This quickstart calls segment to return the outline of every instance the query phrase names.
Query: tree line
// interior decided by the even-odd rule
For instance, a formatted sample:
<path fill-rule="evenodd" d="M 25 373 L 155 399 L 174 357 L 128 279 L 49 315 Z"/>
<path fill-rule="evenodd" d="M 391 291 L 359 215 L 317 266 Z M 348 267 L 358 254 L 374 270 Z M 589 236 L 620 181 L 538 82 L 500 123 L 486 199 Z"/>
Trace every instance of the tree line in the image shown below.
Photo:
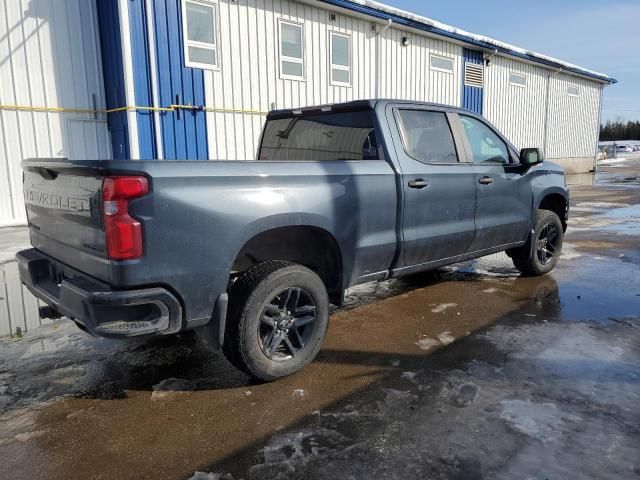
<path fill-rule="evenodd" d="M 600 141 L 632 140 L 640 140 L 640 121 L 629 121 L 625 122 L 621 121 L 608 121 L 605 125 L 601 125 L 600 134 Z"/>

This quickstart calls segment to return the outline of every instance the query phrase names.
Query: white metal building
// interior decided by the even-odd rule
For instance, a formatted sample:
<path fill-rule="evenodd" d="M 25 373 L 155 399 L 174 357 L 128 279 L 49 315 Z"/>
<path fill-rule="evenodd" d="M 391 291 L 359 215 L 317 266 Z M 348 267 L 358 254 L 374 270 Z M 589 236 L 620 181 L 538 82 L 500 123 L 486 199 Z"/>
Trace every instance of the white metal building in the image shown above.
<path fill-rule="evenodd" d="M 375 2 L 360 0 L 5 0 L 0 6 L 0 225 L 25 223 L 22 204 L 20 161 L 25 157 L 248 159 L 253 158 L 267 110 L 376 97 L 411 99 L 461 106 L 484 114 L 519 147 L 542 146 L 548 158 L 563 163 L 570 171 L 589 171 L 596 151 L 602 87 L 616 81 L 605 75 L 470 33 Z"/>
<path fill-rule="evenodd" d="M 602 87 L 616 81 L 608 76 L 366 0 L 5 0 L 0 3 L 0 226 L 26 223 L 21 190 L 20 160 L 30 157 L 149 159 L 253 159 L 267 110 L 377 97 L 420 100 L 460 106 L 484 114 L 519 147 L 542 146 L 549 158 L 564 164 L 569 171 L 589 171 L 596 151 Z M 19 285 L 16 265 L 7 254 L 0 258 L 0 336 L 28 329 L 38 324 L 37 301 Z"/>

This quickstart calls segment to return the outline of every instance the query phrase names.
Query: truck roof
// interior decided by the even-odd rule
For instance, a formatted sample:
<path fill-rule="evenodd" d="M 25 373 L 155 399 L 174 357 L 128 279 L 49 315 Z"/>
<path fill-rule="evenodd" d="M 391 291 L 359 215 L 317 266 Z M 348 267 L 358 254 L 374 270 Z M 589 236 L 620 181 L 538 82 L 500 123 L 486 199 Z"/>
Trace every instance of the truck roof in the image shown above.
<path fill-rule="evenodd" d="M 404 104 L 431 107 L 453 111 L 471 112 L 469 110 L 449 105 L 427 102 L 408 100 L 382 98 L 380 99 L 366 99 L 337 103 L 309 106 L 298 108 L 282 109 L 274 110 L 268 113 L 267 118 L 269 119 L 287 117 L 294 115 L 301 115 L 320 112 L 357 110 L 373 108 L 382 103 Z"/>

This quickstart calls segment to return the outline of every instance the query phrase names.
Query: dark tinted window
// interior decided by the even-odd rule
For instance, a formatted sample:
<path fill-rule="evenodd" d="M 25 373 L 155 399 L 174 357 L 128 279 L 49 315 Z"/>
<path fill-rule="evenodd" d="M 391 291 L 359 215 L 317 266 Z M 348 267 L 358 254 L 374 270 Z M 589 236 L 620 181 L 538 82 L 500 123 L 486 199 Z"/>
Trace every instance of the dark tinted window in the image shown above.
<path fill-rule="evenodd" d="M 325 113 L 270 120 L 266 123 L 259 155 L 259 160 L 312 160 L 316 161 L 339 160 L 375 160 L 379 159 L 378 147 L 375 134 L 372 110 L 347 112 Z"/>
<path fill-rule="evenodd" d="M 451 131 L 445 113 L 419 110 L 399 110 L 398 112 L 402 126 L 403 140 L 406 152 L 412 157 L 423 162 L 434 163 L 454 163 L 458 161 Z"/>
<path fill-rule="evenodd" d="M 495 132 L 482 122 L 474 118 L 460 115 L 460 119 L 468 139 L 471 149 L 474 163 L 490 162 L 509 163 L 509 156 L 507 148 L 505 144 Z"/>

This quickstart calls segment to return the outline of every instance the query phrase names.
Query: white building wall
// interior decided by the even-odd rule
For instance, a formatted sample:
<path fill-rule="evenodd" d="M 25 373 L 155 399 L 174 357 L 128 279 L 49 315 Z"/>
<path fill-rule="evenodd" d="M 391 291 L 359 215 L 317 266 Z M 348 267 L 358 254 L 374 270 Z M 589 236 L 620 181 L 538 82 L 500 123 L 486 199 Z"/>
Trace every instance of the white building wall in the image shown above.
<path fill-rule="evenodd" d="M 254 159 L 266 113 L 272 108 L 291 108 L 369 98 L 377 96 L 437 102 L 460 106 L 460 66 L 461 46 L 411 33 L 411 44 L 406 47 L 401 46 L 401 38 L 408 33 L 390 27 L 378 38 L 371 27 L 372 21 L 337 13 L 335 21 L 330 20 L 330 11 L 294 1 L 250 0 L 239 2 L 220 0 L 218 11 L 220 58 L 220 69 L 205 72 L 205 84 L 207 107 L 221 111 L 207 113 L 209 156 L 216 159 Z M 305 77 L 303 81 L 280 78 L 278 48 L 278 19 L 284 19 L 302 24 L 304 29 Z M 351 35 L 352 81 L 350 87 L 331 85 L 328 53 L 330 30 Z M 454 58 L 454 73 L 447 73 L 429 70 L 429 56 L 430 52 Z M 380 91 L 375 90 L 380 77 Z M 381 58 L 377 62 L 378 44 Z M 376 28 L 381 29 L 384 24 L 378 23 Z"/>
<path fill-rule="evenodd" d="M 22 198 L 20 161 L 30 157 L 109 158 L 111 154 L 106 123 L 103 114 L 96 119 L 92 113 L 34 111 L 31 107 L 82 109 L 94 109 L 94 104 L 99 109 L 104 109 L 101 61 L 94 0 L 5 0 L 0 3 L 0 105 L 4 106 L 0 111 L 0 226 L 26 222 Z M 21 110 L 6 107 L 15 105 L 27 108 Z"/>
<path fill-rule="evenodd" d="M 493 123 L 519 148 L 530 147 L 545 148 L 545 154 L 548 159 L 559 160 L 568 171 L 579 169 L 585 171 L 591 168 L 591 163 L 594 157 L 599 130 L 599 110 L 602 87 L 601 83 L 582 78 L 501 56 L 492 57 L 490 66 L 485 69 L 484 115 Z M 527 84 L 524 88 L 510 84 L 510 72 L 525 75 Z M 570 85 L 578 87 L 579 93 L 577 97 L 569 95 L 567 90 Z M 545 128 L 547 138 L 545 143 Z"/>
<path fill-rule="evenodd" d="M 461 65 L 462 47 L 452 43 L 411 33 L 394 28 L 389 28 L 382 36 L 380 44 L 380 97 L 397 99 L 432 102 L 456 106 L 461 106 L 461 80 L 460 71 Z M 430 54 L 446 57 L 453 59 L 453 74 L 430 69 Z M 403 47 L 401 43 L 404 36 L 409 37 L 409 46 Z M 375 77 L 374 70 L 371 74 Z"/>
<path fill-rule="evenodd" d="M 483 115 L 498 128 L 517 148 L 538 147 L 543 149 L 545 130 L 545 109 L 547 82 L 548 75 L 553 71 L 501 56 L 495 56 L 491 58 L 491 64 L 484 69 L 485 78 Z M 510 76 L 511 72 L 524 75 L 526 79 L 526 86 L 522 87 L 510 84 Z"/>
<path fill-rule="evenodd" d="M 551 77 L 549 105 L 548 150 L 547 157 L 552 158 L 574 159 L 581 158 L 594 158 L 596 151 L 599 132 L 599 109 L 602 92 L 602 86 L 595 82 L 564 74 Z M 568 91 L 568 86 L 578 86 L 578 96 L 569 96 Z"/>

